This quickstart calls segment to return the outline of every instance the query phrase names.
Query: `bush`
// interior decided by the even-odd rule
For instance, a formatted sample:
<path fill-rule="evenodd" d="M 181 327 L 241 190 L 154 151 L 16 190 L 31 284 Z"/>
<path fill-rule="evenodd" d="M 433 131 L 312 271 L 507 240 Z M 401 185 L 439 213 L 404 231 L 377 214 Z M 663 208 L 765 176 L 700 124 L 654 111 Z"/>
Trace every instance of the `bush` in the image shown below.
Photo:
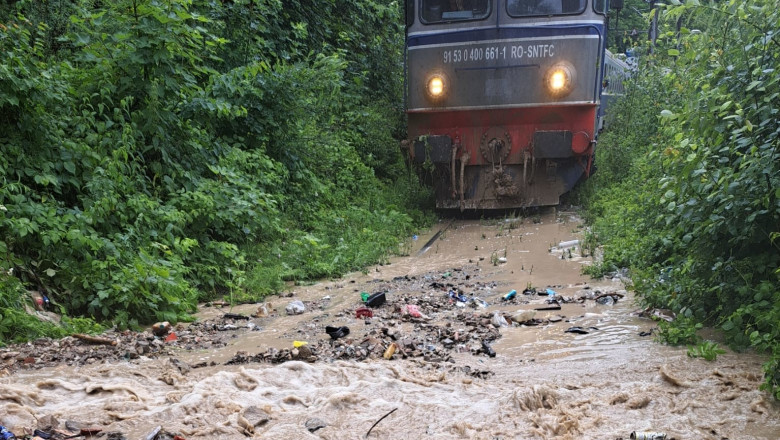
<path fill-rule="evenodd" d="M 16 271 L 0 285 L 5 328 L 0 329 L 2 339 L 17 339 L 89 327 L 93 321 L 73 318 L 57 329 L 23 323 L 21 297 L 26 288 L 43 289 L 68 315 L 88 317 L 125 328 L 162 320 L 186 320 L 198 301 L 229 294 L 234 301 L 256 299 L 283 288 L 283 281 L 335 276 L 381 261 L 399 250 L 398 241 L 428 218 L 412 205 L 420 191 L 392 194 L 402 165 L 394 136 L 401 132 L 400 13 L 397 1 L 361 1 L 327 2 L 313 15 L 306 1 L 208 2 L 144 0 L 101 3 L 76 0 L 63 9 L 48 3 L 23 1 L 0 7 L 0 236 L 0 267 Z"/>
<path fill-rule="evenodd" d="M 780 72 L 775 68 L 780 58 L 780 42 L 769 30 L 780 26 L 780 13 L 771 1 L 753 0 L 749 2 L 670 6 L 664 14 L 669 31 L 663 28 L 654 51 L 623 104 L 623 111 L 640 117 L 620 120 L 614 133 L 628 133 L 632 148 L 622 147 L 624 136 L 604 136 L 600 146 L 609 153 L 599 156 L 601 177 L 597 174 L 585 191 L 594 231 L 605 244 L 605 264 L 631 266 L 638 291 L 646 304 L 674 309 L 686 319 L 679 324 L 664 327 L 665 339 L 676 340 L 687 334 L 691 321 L 719 326 L 736 349 L 752 346 L 773 356 L 765 366 L 767 389 L 780 398 L 778 359 L 780 340 L 777 324 L 780 313 L 780 253 L 775 239 L 780 219 L 780 123 L 776 117 L 780 83 Z M 692 33 L 684 25 L 678 35 L 674 27 L 678 23 L 697 27 L 703 33 Z"/>

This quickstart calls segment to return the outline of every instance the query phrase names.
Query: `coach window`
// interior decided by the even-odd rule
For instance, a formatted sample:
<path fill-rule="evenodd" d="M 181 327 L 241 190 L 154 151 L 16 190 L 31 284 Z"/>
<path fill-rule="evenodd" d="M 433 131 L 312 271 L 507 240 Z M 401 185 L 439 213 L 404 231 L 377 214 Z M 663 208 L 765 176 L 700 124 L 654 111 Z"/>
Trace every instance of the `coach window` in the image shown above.
<path fill-rule="evenodd" d="M 593 7 L 596 13 L 604 14 L 607 9 L 607 5 L 609 2 L 609 0 L 594 0 Z"/>
<path fill-rule="evenodd" d="M 509 15 L 515 17 L 552 15 L 577 14 L 584 11 L 587 0 L 507 0 L 507 11 Z"/>
<path fill-rule="evenodd" d="M 489 17 L 492 0 L 422 0 L 420 13 L 422 22 L 427 24 L 482 19 Z"/>

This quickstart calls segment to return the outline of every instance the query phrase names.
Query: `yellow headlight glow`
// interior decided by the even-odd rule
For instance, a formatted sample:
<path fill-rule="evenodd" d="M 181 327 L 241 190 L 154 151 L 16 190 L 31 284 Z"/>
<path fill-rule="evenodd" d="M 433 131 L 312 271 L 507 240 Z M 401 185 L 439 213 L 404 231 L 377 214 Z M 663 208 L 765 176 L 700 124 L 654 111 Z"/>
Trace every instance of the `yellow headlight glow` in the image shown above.
<path fill-rule="evenodd" d="M 545 86 L 550 95 L 556 98 L 561 98 L 569 94 L 573 89 L 575 82 L 576 72 L 573 66 L 569 63 L 564 61 L 553 66 L 546 72 L 544 80 Z"/>
<path fill-rule="evenodd" d="M 551 76 L 550 81 L 550 85 L 551 89 L 555 90 L 559 90 L 563 88 L 565 84 L 566 76 L 564 72 L 560 70 L 554 72 Z"/>
<path fill-rule="evenodd" d="M 438 76 L 433 76 L 428 82 L 428 92 L 431 96 L 435 98 L 439 97 L 443 94 L 444 90 L 444 82 L 442 78 Z"/>

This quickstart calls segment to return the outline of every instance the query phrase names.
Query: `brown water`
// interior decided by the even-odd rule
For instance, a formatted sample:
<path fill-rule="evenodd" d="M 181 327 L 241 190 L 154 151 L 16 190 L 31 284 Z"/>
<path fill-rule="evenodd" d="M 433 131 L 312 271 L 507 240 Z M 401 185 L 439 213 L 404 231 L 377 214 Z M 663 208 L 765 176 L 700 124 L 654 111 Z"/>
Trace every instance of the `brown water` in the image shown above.
<path fill-rule="evenodd" d="M 0 423 L 9 426 L 34 426 L 36 419 L 47 415 L 126 433 L 130 439 L 143 439 L 157 425 L 190 439 L 248 437 L 241 432 L 244 421 L 268 416 L 269 422 L 255 428 L 253 438 L 282 439 L 361 439 L 380 417 L 398 408 L 372 430 L 369 438 L 474 439 L 626 439 L 632 431 L 661 431 L 676 439 L 780 439 L 780 407 L 759 390 L 762 356 L 729 352 L 713 362 L 688 358 L 685 349 L 662 346 L 637 333 L 655 327 L 652 321 L 630 315 L 636 309 L 630 294 L 612 307 L 589 301 L 564 305 L 562 311 L 536 312 L 539 318 L 558 315 L 566 318 L 545 326 L 502 328 L 502 338 L 495 342 L 496 358 L 457 353 L 456 364 L 398 360 L 386 361 L 314 363 L 290 362 L 278 365 L 217 366 L 192 370 L 185 375 L 166 359 L 25 371 L 0 379 Z M 478 292 L 482 298 L 492 301 L 512 288 L 520 291 L 529 283 L 538 287 L 552 286 L 561 295 L 572 296 L 588 282 L 593 289 L 624 289 L 619 280 L 593 282 L 580 275 L 581 266 L 589 262 L 573 252 L 572 258 L 560 259 L 560 252 L 548 252 L 552 244 L 577 238 L 578 220 L 570 214 L 549 212 L 541 217 L 541 222 L 456 221 L 429 250 L 417 257 L 418 250 L 438 228 L 412 242 L 412 255 L 344 279 L 296 289 L 296 299 L 312 300 L 331 296 L 322 308 L 300 316 L 260 319 L 261 331 L 248 332 L 223 349 L 182 354 L 177 358 L 192 363 L 203 361 L 225 362 L 241 349 L 253 354 L 269 347 L 289 347 L 293 338 L 282 336 L 302 322 L 353 303 L 358 292 L 400 275 L 417 276 L 479 263 L 483 280 L 496 280 L 496 287 Z M 473 378 L 454 366 L 495 372 L 488 379 Z M 310 434 L 303 423 L 316 416 L 329 425 Z M 570 326 L 597 327 L 588 334 L 563 333 Z M 530 309 L 544 302 L 540 297 L 528 297 L 530 304 L 501 309 Z M 269 298 L 270 306 L 283 310 L 289 299 Z M 257 305 L 234 307 L 233 312 L 250 313 Z M 225 310 L 204 309 L 202 317 L 215 316 Z M 490 259 L 505 256 L 508 262 L 493 266 Z"/>

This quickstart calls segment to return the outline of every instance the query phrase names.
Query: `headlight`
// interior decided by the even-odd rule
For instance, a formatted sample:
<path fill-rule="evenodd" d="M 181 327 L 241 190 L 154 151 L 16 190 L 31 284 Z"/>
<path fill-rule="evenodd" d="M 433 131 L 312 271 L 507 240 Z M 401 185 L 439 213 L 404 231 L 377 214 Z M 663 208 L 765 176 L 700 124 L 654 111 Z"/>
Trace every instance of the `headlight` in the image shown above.
<path fill-rule="evenodd" d="M 429 97 L 433 100 L 437 100 L 441 99 L 446 95 L 448 84 L 446 77 L 442 74 L 437 74 L 430 75 L 426 82 L 426 91 Z"/>
<path fill-rule="evenodd" d="M 576 76 L 576 72 L 573 66 L 568 63 L 561 63 L 555 65 L 546 72 L 545 79 L 545 85 L 549 93 L 554 97 L 562 97 L 567 95 L 572 91 Z"/>
<path fill-rule="evenodd" d="M 438 77 L 434 77 L 429 80 L 428 86 L 428 92 L 433 96 L 440 96 L 443 92 L 444 88 L 444 84 L 442 78 Z"/>

